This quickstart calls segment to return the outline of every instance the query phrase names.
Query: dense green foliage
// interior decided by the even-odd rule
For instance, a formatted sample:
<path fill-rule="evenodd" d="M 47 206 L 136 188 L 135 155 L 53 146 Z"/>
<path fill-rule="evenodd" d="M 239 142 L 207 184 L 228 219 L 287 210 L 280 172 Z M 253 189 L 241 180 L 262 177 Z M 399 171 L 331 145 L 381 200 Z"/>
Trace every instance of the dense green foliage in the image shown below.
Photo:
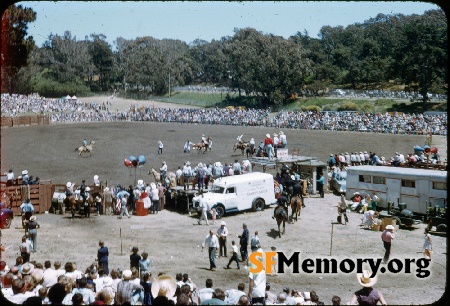
<path fill-rule="evenodd" d="M 173 94 L 173 86 L 204 84 L 227 87 L 236 91 L 236 96 L 222 97 L 221 101 L 210 100 L 204 105 L 212 105 L 219 102 L 254 107 L 269 107 L 277 108 L 291 104 L 298 98 L 319 97 L 333 88 L 378 89 L 390 81 L 405 85 L 407 89 L 420 93 L 424 110 L 428 103 L 427 93 L 445 93 L 447 89 L 448 45 L 446 16 L 442 10 L 430 10 L 421 15 L 379 15 L 362 23 L 333 27 L 326 25 L 321 28 L 318 38 L 310 37 L 308 33 L 299 32 L 287 39 L 250 28 L 235 29 L 233 36 L 210 41 L 196 40 L 190 44 L 178 40 L 141 37 L 129 40 L 120 37 L 116 38 L 114 50 L 107 42 L 103 34 L 92 34 L 84 40 L 77 40 L 68 31 L 62 36 L 50 35 L 42 47 L 35 47 L 27 57 L 28 66 L 21 63 L 14 66 L 19 72 L 20 88 L 23 92 L 38 91 L 44 95 L 59 95 L 63 93 L 81 95 L 88 91 L 99 92 L 117 90 L 161 97 L 169 100 Z M 371 111 L 377 107 L 369 105 L 362 106 L 354 101 L 340 106 L 344 109 Z M 312 106 L 324 109 L 324 105 L 316 104 Z M 30 17 L 25 23 L 34 21 Z"/>
<path fill-rule="evenodd" d="M 17 89 L 17 76 L 21 68 L 27 66 L 27 59 L 29 54 L 34 47 L 34 42 L 33 37 L 24 38 L 27 36 L 28 23 L 35 21 L 36 17 L 36 13 L 31 9 L 22 7 L 21 5 L 17 6 L 14 5 L 5 10 L 2 16 L 1 33 L 1 92 L 15 92 Z"/>

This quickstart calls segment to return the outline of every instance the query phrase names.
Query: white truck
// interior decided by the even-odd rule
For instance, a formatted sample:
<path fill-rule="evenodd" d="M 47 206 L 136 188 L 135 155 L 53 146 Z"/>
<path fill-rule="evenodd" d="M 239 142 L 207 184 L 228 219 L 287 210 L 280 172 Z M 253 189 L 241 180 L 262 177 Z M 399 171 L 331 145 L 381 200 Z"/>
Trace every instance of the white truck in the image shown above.
<path fill-rule="evenodd" d="M 215 208 L 217 212 L 217 218 L 219 219 L 227 213 L 248 210 L 257 211 L 261 211 L 268 205 L 277 203 L 275 196 L 273 175 L 259 172 L 254 172 L 240 175 L 236 175 L 219 178 L 214 181 L 210 190 L 203 195 L 210 209 Z M 196 195 L 192 201 L 194 210 L 198 210 L 202 195 Z"/>

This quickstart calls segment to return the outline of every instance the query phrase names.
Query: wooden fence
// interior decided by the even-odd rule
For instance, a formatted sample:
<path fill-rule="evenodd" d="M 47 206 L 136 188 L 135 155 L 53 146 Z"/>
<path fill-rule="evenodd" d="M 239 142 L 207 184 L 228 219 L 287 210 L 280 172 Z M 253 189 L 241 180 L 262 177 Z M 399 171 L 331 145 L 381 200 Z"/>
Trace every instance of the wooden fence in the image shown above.
<path fill-rule="evenodd" d="M 49 210 L 52 204 L 52 197 L 55 189 L 55 185 L 50 182 L 52 181 L 41 181 L 40 184 L 32 185 L 16 185 L 7 187 L 3 182 L 0 188 L 0 193 L 5 196 L 2 198 L 6 201 L 9 208 L 10 206 L 15 215 L 20 215 L 20 206 L 28 197 L 33 205 L 36 213 L 43 213 Z"/>
<path fill-rule="evenodd" d="M 48 115 L 30 115 L 30 116 L 8 117 L 1 117 L 1 119 L 0 123 L 1 127 L 9 127 L 25 125 L 49 125 L 50 123 L 50 116 Z"/>

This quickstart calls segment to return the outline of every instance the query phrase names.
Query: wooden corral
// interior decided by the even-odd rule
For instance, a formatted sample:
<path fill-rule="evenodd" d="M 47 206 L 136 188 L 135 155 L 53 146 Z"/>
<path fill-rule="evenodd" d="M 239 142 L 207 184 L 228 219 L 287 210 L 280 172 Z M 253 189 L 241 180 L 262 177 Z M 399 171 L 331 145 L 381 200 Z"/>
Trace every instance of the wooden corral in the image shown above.
<path fill-rule="evenodd" d="M 31 203 L 34 207 L 36 213 L 42 213 L 49 210 L 51 206 L 52 202 L 52 197 L 54 190 L 54 183 L 53 185 L 50 179 L 46 181 L 41 181 L 40 184 L 30 185 L 15 185 L 7 187 L 3 182 L 0 188 L 0 193 L 3 197 L 2 200 L 6 201 L 8 206 L 12 209 L 15 215 L 20 215 L 20 206 L 25 200 L 25 199 L 29 198 Z"/>
<path fill-rule="evenodd" d="M 0 122 L 1 127 L 10 127 L 24 125 L 49 125 L 50 123 L 50 119 L 49 115 L 30 115 L 30 116 L 8 117 L 1 117 Z"/>

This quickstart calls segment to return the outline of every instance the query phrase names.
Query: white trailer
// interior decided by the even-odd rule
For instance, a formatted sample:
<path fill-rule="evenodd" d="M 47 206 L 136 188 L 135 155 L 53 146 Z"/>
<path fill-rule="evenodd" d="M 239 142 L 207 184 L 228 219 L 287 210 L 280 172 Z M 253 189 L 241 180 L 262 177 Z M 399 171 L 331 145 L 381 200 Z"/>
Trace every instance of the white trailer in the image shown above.
<path fill-rule="evenodd" d="M 385 166 L 355 166 L 347 168 L 346 197 L 349 201 L 355 192 L 360 192 L 362 195 L 375 193 L 380 199 L 378 203 L 379 207 L 387 208 L 387 202 L 393 202 L 396 207 L 398 203 L 406 203 L 408 209 L 416 213 L 425 214 L 430 206 L 446 207 L 447 195 L 447 171 Z"/>
<path fill-rule="evenodd" d="M 221 218 L 225 213 L 248 210 L 259 211 L 264 209 L 268 205 L 276 203 L 274 187 L 274 180 L 271 174 L 256 172 L 251 173 L 223 177 L 215 180 L 212 185 L 211 189 L 203 195 L 205 200 L 209 207 L 217 209 L 217 218 Z M 193 198 L 193 208 L 197 210 L 201 199 L 202 195 L 198 195 Z"/>

